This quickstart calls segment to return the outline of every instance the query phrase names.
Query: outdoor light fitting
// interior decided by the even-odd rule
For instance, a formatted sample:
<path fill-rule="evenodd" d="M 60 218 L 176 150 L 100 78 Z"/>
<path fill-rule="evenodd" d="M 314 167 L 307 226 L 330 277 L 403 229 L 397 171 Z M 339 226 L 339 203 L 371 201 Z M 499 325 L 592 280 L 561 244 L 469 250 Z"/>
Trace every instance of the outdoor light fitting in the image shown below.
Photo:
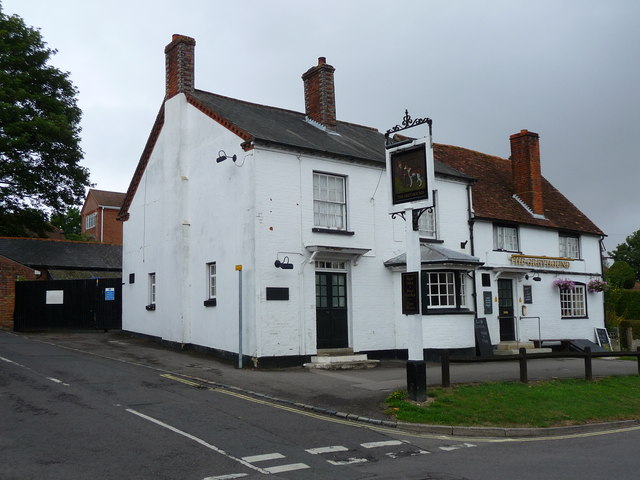
<path fill-rule="evenodd" d="M 218 156 L 216 160 L 217 163 L 221 163 L 222 162 L 228 158 L 231 158 L 234 163 L 236 162 L 237 158 L 238 157 L 234 154 L 233 156 L 229 157 L 224 150 L 220 150 L 218 153 Z"/>
<path fill-rule="evenodd" d="M 285 256 L 282 262 L 279 260 L 275 260 L 274 264 L 276 268 L 287 269 L 294 269 L 293 264 L 289 263 L 289 257 Z"/>

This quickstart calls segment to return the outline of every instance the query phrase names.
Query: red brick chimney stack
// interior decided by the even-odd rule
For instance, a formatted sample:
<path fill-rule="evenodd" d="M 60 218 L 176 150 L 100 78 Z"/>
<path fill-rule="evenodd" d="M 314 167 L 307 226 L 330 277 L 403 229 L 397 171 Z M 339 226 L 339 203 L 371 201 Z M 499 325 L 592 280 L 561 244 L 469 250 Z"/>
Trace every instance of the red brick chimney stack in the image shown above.
<path fill-rule="evenodd" d="M 542 181 L 540 161 L 539 134 L 525 130 L 521 130 L 521 132 L 510 136 L 511 155 L 512 167 L 512 175 L 514 187 L 514 193 L 531 209 L 534 214 L 540 215 L 544 215 L 544 210 L 542 188 Z"/>
<path fill-rule="evenodd" d="M 165 98 L 168 99 L 179 93 L 190 93 L 194 91 L 194 59 L 195 39 L 190 37 L 177 34 L 172 35 L 172 42 L 165 47 L 166 71 L 166 91 Z"/>
<path fill-rule="evenodd" d="M 317 66 L 311 68 L 302 75 L 304 85 L 305 105 L 305 109 L 307 117 L 321 124 L 327 128 L 335 131 L 337 125 L 335 104 L 334 75 L 335 67 L 326 64 L 326 57 L 319 57 Z"/>

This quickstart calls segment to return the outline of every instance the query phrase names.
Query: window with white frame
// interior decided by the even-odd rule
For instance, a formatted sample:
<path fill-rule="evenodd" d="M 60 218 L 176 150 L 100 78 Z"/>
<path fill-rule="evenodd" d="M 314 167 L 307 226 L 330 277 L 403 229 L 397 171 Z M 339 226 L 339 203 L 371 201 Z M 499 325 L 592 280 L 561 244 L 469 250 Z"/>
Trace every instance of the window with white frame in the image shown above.
<path fill-rule="evenodd" d="M 96 226 L 96 222 L 97 214 L 96 212 L 90 214 L 85 217 L 85 230 L 88 230 L 95 227 Z"/>
<path fill-rule="evenodd" d="M 346 200 L 345 177 L 315 172 L 313 176 L 314 222 L 315 227 L 339 230 L 346 230 Z"/>
<path fill-rule="evenodd" d="M 149 273 L 148 278 L 148 307 L 155 307 L 156 301 L 156 273 Z"/>
<path fill-rule="evenodd" d="M 207 281 L 208 287 L 207 291 L 209 300 L 216 298 L 216 262 L 212 262 L 207 264 Z"/>
<path fill-rule="evenodd" d="M 452 310 L 456 309 L 463 310 L 467 310 L 466 287 L 466 273 L 457 271 L 422 271 L 422 297 L 423 313 L 427 313 L 428 309 L 448 309 Z"/>
<path fill-rule="evenodd" d="M 419 233 L 420 237 L 433 238 L 437 238 L 436 225 L 436 219 L 435 208 L 431 208 L 424 211 L 419 218 L 418 223 Z"/>
<path fill-rule="evenodd" d="M 561 317 L 564 318 L 583 318 L 587 316 L 587 310 L 585 290 L 585 285 L 577 284 L 572 288 L 564 288 L 560 289 L 560 295 Z"/>
<path fill-rule="evenodd" d="M 577 235 L 559 234 L 559 253 L 560 257 L 579 259 L 580 257 L 580 245 L 579 238 Z"/>
<path fill-rule="evenodd" d="M 494 225 L 494 249 L 499 250 L 516 252 L 519 251 L 519 246 L 518 231 L 517 227 L 505 225 Z"/>

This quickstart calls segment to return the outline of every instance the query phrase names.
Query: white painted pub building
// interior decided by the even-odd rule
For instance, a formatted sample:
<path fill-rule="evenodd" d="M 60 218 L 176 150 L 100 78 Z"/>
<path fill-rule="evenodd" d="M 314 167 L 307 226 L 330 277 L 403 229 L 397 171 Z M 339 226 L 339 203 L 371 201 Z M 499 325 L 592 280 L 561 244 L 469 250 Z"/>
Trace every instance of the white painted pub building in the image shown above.
<path fill-rule="evenodd" d="M 385 168 L 385 136 L 375 129 L 336 120 L 334 68 L 321 59 L 303 75 L 305 112 L 301 113 L 238 100 L 194 88 L 194 39 L 176 34 L 166 49 L 166 94 L 118 216 L 123 222 L 123 329 L 187 347 L 200 348 L 234 359 L 241 350 L 246 365 L 264 366 L 301 364 L 321 350 L 347 348 L 375 357 L 407 355 L 407 318 L 401 311 L 401 275 L 405 266 L 405 219 L 388 215 L 389 191 Z M 512 159 L 504 159 L 453 146 L 433 144 L 435 207 L 420 217 L 422 284 L 423 344 L 428 358 L 443 350 L 476 355 L 474 317 L 486 317 L 492 343 L 538 339 L 595 339 L 594 328 L 604 327 L 603 293 L 589 291 L 588 282 L 601 278 L 601 231 L 540 174 L 539 135 L 525 130 L 510 136 Z M 573 281 L 573 288 L 557 287 L 558 280 Z M 405 181 L 419 180 L 408 171 Z"/>

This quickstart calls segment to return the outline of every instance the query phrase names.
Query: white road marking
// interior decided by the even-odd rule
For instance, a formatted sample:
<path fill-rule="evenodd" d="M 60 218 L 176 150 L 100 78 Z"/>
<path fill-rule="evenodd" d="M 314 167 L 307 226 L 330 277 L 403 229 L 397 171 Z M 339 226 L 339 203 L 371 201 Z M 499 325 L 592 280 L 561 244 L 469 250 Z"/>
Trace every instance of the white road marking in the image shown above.
<path fill-rule="evenodd" d="M 309 453 L 314 455 L 319 454 L 331 453 L 335 452 L 348 451 L 348 448 L 347 448 L 343 446 L 329 446 L 325 447 L 321 447 L 309 449 L 304 450 Z"/>
<path fill-rule="evenodd" d="M 447 446 L 442 446 L 438 448 L 444 451 L 452 451 L 464 448 L 472 448 L 477 446 L 477 445 L 469 443 L 463 443 L 463 444 Z"/>
<path fill-rule="evenodd" d="M 56 378 L 52 377 L 45 377 L 49 380 L 55 383 L 57 383 L 65 386 L 69 386 L 70 385 Z"/>
<path fill-rule="evenodd" d="M 363 458 L 350 458 L 347 460 L 343 461 L 339 461 L 327 460 L 327 462 L 333 465 L 337 466 L 341 466 L 360 463 L 364 463 L 368 462 L 368 460 Z"/>
<path fill-rule="evenodd" d="M 207 477 L 202 480 L 228 480 L 245 477 L 249 475 L 245 473 L 241 473 L 239 474 L 233 474 L 217 476 Z"/>
<path fill-rule="evenodd" d="M 279 453 L 269 453 L 271 454 L 266 454 L 251 456 L 242 457 L 242 461 L 243 460 L 247 462 L 253 463 L 271 460 L 285 458 L 285 456 Z"/>
<path fill-rule="evenodd" d="M 390 440 L 388 441 L 370 442 L 361 444 L 361 446 L 368 449 L 375 448 L 390 446 L 404 445 L 404 442 L 397 440 Z"/>
<path fill-rule="evenodd" d="M 409 452 L 409 456 L 415 456 L 427 454 L 430 454 L 431 452 L 424 450 L 419 450 Z M 393 459 L 397 459 L 397 458 L 401 457 L 404 452 L 389 452 L 391 453 L 386 453 L 385 455 Z"/>
<path fill-rule="evenodd" d="M 205 441 L 154 418 L 132 409 L 126 409 L 126 411 L 162 427 L 179 434 L 195 442 L 245 466 L 260 473 L 269 474 L 267 470 L 257 467 L 248 462 L 236 457 L 213 445 L 208 443 Z"/>
<path fill-rule="evenodd" d="M 23 367 L 22 365 L 18 364 L 18 363 L 4 357 L 0 357 L 0 360 L 5 361 L 3 362 L 14 364 Z"/>
<path fill-rule="evenodd" d="M 297 464 L 292 464 L 269 467 L 264 469 L 269 473 L 273 474 L 291 471 L 310 468 L 311 467 L 303 463 L 295 463 Z"/>

